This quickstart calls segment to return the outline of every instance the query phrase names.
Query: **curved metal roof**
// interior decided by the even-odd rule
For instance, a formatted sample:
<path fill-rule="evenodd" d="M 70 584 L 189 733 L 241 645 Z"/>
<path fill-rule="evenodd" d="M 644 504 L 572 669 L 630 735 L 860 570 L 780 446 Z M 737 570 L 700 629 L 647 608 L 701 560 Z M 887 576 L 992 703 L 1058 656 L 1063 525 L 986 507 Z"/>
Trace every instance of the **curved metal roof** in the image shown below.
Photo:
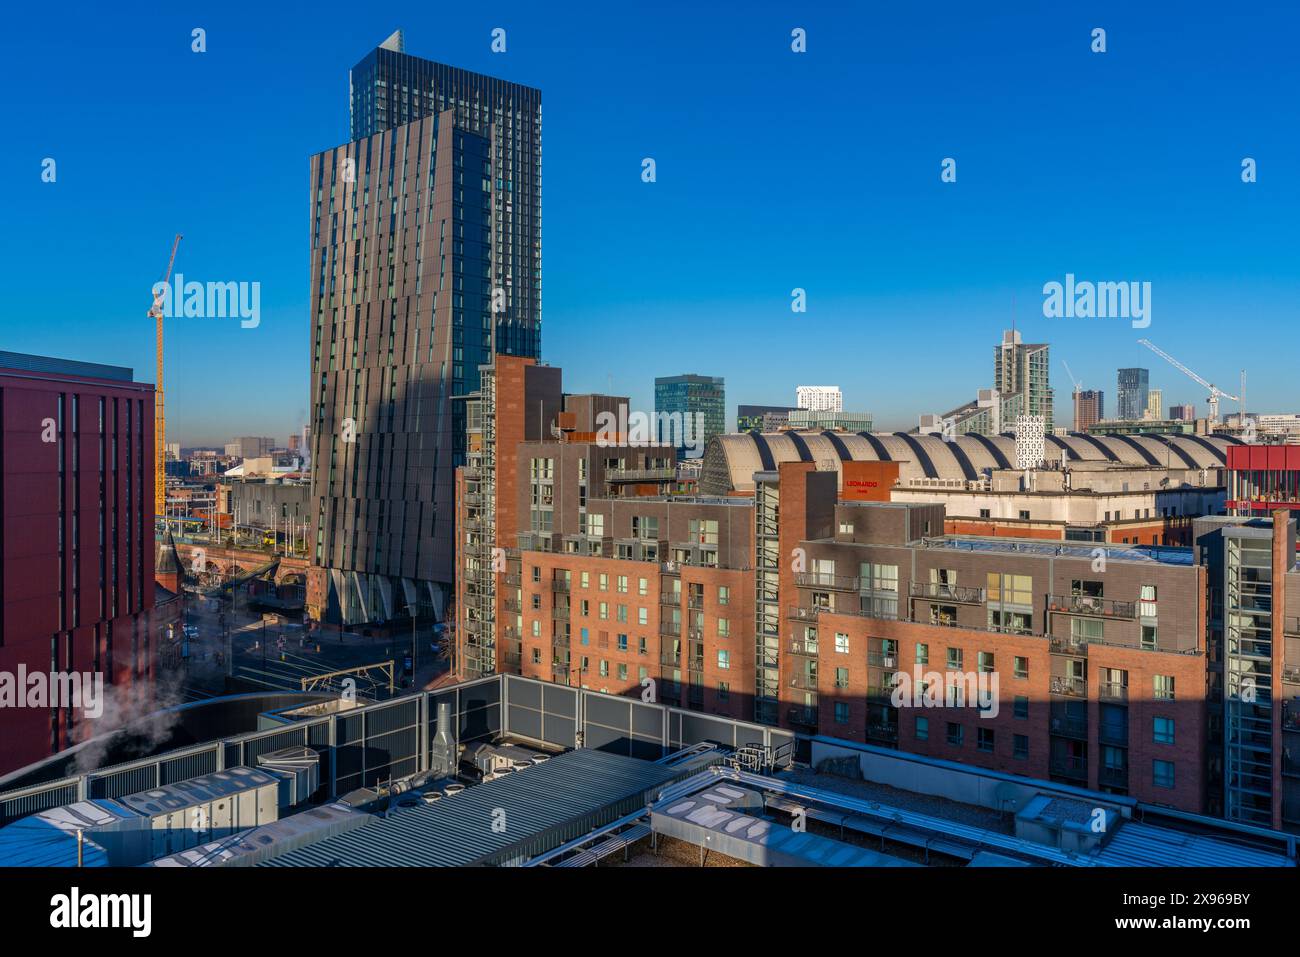
<path fill-rule="evenodd" d="M 1015 440 L 1009 436 L 962 435 L 948 441 L 934 434 L 789 431 L 774 433 L 736 433 L 716 436 L 709 441 L 704 458 L 700 491 L 709 495 L 752 490 L 754 472 L 771 471 L 784 462 L 816 462 L 820 468 L 839 470 L 841 461 L 894 461 L 900 463 L 900 477 L 906 481 L 925 478 L 958 481 L 974 480 L 989 470 L 1010 468 L 1015 456 Z M 1045 452 L 1048 463 L 1109 462 L 1117 467 L 1226 468 L 1226 447 L 1233 442 L 1225 437 L 1176 434 L 1092 435 L 1072 433 L 1064 436 L 1048 436 Z"/>

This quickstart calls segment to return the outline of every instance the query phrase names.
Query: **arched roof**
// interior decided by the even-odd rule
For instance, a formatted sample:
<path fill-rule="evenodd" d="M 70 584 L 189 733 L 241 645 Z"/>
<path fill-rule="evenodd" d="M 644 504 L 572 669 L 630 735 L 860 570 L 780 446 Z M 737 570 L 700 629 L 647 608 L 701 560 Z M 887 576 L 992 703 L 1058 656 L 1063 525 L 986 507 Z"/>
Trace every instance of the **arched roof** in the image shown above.
<path fill-rule="evenodd" d="M 774 433 L 737 433 L 714 436 L 706 448 L 701 477 L 701 493 L 716 494 L 753 490 L 753 473 L 772 470 L 784 462 L 815 462 L 822 470 L 838 470 L 840 461 L 899 461 L 901 479 L 906 482 L 925 478 L 964 481 L 977 479 L 990 470 L 1011 467 L 1015 459 L 1015 439 L 1010 435 L 988 436 L 962 435 L 948 441 L 935 434 L 787 431 Z M 1234 442 L 1226 437 L 1176 434 L 1093 435 L 1048 435 L 1044 450 L 1048 462 L 1103 462 L 1119 467 L 1216 469 L 1226 467 L 1226 447 Z"/>

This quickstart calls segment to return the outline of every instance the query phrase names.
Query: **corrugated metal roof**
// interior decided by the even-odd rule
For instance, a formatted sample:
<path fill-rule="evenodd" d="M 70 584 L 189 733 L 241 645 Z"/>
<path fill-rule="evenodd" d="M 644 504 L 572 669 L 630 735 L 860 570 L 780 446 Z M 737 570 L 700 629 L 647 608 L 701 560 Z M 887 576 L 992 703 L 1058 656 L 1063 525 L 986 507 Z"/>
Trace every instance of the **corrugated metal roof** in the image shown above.
<path fill-rule="evenodd" d="M 577 750 L 498 779 L 474 786 L 434 804 L 398 809 L 358 829 L 264 862 L 262 866 L 463 866 L 507 861 L 517 848 L 530 854 L 546 849 L 628 812 L 619 808 L 620 803 L 631 808 L 683 772 L 633 758 L 595 750 Z M 504 830 L 492 829 L 497 820 L 504 820 Z"/>
<path fill-rule="evenodd" d="M 1124 822 L 1094 859 L 1103 866 L 1138 867 L 1145 866 L 1168 867 L 1286 867 L 1295 865 L 1285 855 L 1243 846 L 1229 841 L 1206 836 L 1189 834 L 1135 821 Z"/>

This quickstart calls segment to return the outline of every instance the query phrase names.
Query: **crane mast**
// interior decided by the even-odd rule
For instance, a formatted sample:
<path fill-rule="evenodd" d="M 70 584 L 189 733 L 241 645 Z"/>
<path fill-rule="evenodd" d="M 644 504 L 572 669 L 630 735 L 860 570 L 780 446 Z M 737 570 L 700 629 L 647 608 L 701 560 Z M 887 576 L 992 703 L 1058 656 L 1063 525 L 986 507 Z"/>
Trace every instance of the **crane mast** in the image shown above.
<path fill-rule="evenodd" d="M 156 331 L 156 368 L 154 445 L 155 449 L 154 502 L 156 518 L 165 520 L 165 433 L 164 370 L 164 335 L 163 324 L 164 316 L 163 301 L 165 292 L 161 288 L 154 295 L 153 303 L 147 315 L 155 319 Z M 166 271 L 162 281 L 163 286 L 170 282 L 178 246 L 183 236 L 176 234 Z"/>

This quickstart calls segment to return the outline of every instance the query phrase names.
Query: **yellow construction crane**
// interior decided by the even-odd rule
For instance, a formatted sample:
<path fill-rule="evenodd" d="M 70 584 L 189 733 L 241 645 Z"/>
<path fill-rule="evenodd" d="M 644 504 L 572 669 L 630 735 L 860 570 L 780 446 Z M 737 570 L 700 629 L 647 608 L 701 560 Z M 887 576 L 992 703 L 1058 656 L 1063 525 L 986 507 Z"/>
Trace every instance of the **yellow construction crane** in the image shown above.
<path fill-rule="evenodd" d="M 165 520 L 165 417 L 164 394 L 164 342 L 163 331 L 165 286 L 170 282 L 177 249 L 183 236 L 176 234 L 166 272 L 162 281 L 162 285 L 154 295 L 153 304 L 146 316 L 155 318 L 156 328 L 156 379 L 155 402 L 155 482 L 154 496 L 156 519 L 161 518 Z M 180 296 L 172 295 L 173 311 Z"/>

